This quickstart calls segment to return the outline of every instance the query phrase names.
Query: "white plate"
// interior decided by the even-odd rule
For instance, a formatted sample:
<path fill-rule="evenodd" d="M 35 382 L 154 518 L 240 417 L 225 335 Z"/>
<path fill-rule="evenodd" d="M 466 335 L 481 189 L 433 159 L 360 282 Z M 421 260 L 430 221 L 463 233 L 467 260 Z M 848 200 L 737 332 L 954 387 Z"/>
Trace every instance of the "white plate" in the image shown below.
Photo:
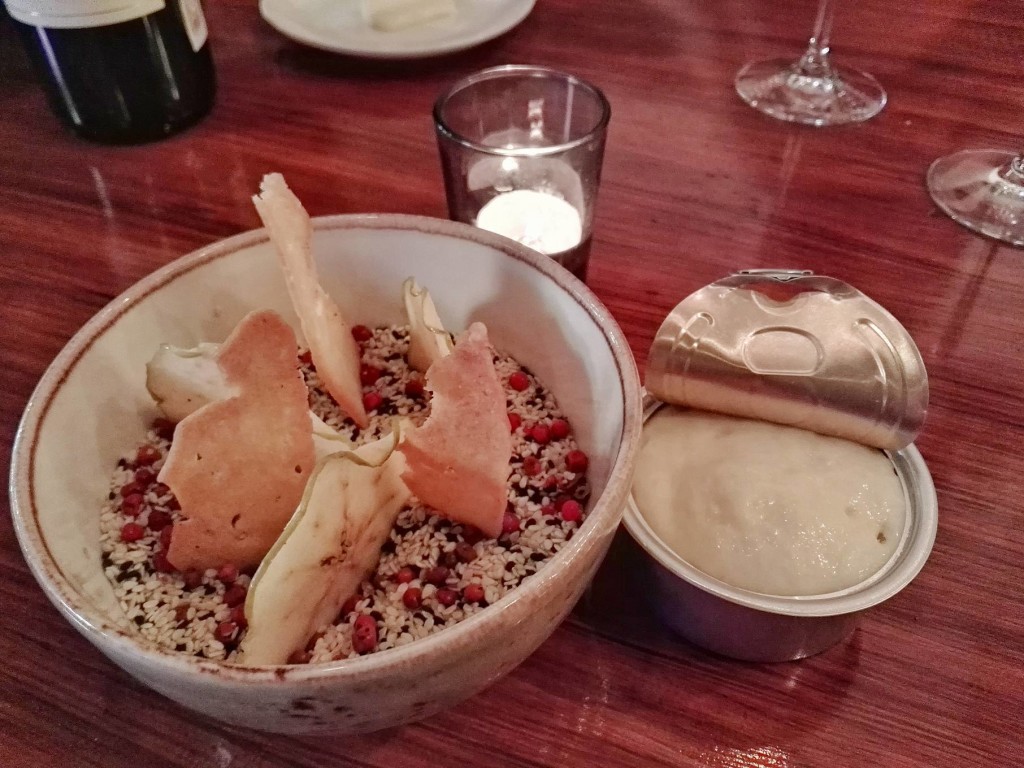
<path fill-rule="evenodd" d="M 454 17 L 394 32 L 383 32 L 371 28 L 362 17 L 359 0 L 260 0 L 260 13 L 269 24 L 289 38 L 314 47 L 334 52 L 371 58 L 388 59 L 418 58 L 460 51 L 493 39 L 518 25 L 532 10 L 536 0 L 454 0 L 459 13 Z"/>

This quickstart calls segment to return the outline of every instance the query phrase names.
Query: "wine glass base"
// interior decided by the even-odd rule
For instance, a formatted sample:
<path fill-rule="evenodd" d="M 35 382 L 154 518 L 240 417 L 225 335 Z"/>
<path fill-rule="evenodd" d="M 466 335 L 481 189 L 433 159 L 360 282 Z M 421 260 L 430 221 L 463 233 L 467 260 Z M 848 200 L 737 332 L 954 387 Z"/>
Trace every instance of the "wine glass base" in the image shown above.
<path fill-rule="evenodd" d="M 1006 178 L 1005 173 L 1016 156 L 1016 153 L 994 150 L 966 150 L 940 158 L 932 163 L 927 174 L 927 188 L 937 206 L 961 225 L 986 236 L 1018 246 L 1024 246 L 1024 186 Z"/>
<path fill-rule="evenodd" d="M 801 71 L 799 63 L 785 58 L 749 63 L 740 70 L 735 79 L 735 88 L 740 97 L 751 106 L 777 119 L 817 126 L 828 126 L 862 122 L 878 114 L 886 103 L 886 93 L 879 83 L 869 74 L 853 70 L 829 70 L 828 74 L 814 75 Z"/>

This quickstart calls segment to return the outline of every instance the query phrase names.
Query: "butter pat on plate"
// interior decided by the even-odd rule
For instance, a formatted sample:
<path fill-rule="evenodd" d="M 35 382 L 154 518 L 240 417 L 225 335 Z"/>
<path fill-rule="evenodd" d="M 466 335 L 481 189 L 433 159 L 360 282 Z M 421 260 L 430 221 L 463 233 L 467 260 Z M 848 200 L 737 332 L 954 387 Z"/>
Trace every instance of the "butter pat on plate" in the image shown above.
<path fill-rule="evenodd" d="M 456 8 L 454 0 L 360 0 L 363 16 L 367 24 L 377 30 L 387 32 L 397 31 L 425 24 L 432 21 L 456 16 Z"/>

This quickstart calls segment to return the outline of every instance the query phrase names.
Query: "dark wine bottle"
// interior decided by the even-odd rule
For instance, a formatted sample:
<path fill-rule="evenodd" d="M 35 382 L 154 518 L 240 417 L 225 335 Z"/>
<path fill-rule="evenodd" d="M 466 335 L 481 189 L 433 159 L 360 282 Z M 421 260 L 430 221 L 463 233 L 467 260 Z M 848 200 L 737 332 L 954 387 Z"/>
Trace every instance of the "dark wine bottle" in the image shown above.
<path fill-rule="evenodd" d="M 6 0 L 6 4 L 44 86 L 54 112 L 80 137 L 100 142 L 122 144 L 145 142 L 173 134 L 199 121 L 211 109 L 215 91 L 215 74 L 200 0 Z"/>

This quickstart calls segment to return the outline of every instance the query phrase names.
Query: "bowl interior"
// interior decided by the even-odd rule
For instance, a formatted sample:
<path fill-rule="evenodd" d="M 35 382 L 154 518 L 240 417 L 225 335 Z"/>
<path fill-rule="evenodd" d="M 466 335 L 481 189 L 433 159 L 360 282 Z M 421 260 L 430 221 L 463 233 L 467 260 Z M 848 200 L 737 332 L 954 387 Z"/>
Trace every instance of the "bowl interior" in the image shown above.
<path fill-rule="evenodd" d="M 81 623 L 101 630 L 124 623 L 113 591 L 100 566 L 99 514 L 117 458 L 142 438 L 150 420 L 158 414 L 145 388 L 145 365 L 161 342 L 190 347 L 201 341 L 221 341 L 247 312 L 264 307 L 278 311 L 297 328 L 274 252 L 261 230 L 226 240 L 182 258 L 140 282 L 89 322 L 62 352 L 41 381 L 22 422 L 12 468 L 12 510 L 27 559 L 52 600 Z M 635 370 L 620 370 L 619 332 L 589 291 L 563 271 L 515 244 L 458 224 L 414 217 L 339 216 L 315 219 L 314 248 L 323 283 L 354 324 L 405 323 L 401 294 L 402 281 L 411 275 L 430 290 L 447 329 L 459 332 L 476 319 L 487 324 L 493 344 L 539 374 L 571 421 L 580 446 L 590 455 L 594 499 L 603 492 L 619 451 Z"/>

